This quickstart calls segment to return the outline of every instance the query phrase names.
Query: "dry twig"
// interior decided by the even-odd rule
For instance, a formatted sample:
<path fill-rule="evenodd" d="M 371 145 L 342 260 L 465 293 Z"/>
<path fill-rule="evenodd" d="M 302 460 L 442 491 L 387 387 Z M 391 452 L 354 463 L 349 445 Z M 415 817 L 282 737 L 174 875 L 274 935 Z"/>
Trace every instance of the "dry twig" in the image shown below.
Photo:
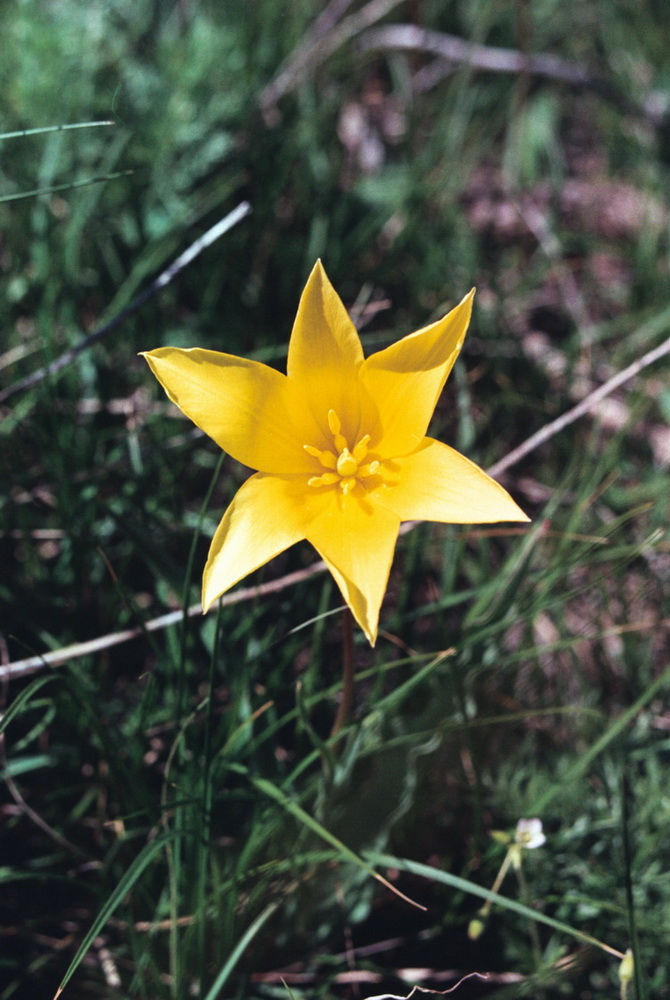
<path fill-rule="evenodd" d="M 415 89 L 421 91 L 428 90 L 452 71 L 454 65 L 466 65 L 476 70 L 516 74 L 526 74 L 573 86 L 589 88 L 603 93 L 627 111 L 640 114 L 656 126 L 661 125 L 670 110 L 670 99 L 666 93 L 659 91 L 651 92 L 639 103 L 620 93 L 615 93 L 607 82 L 590 71 L 588 67 L 550 54 L 526 54 L 518 50 L 495 47 L 467 41 L 457 36 L 421 28 L 412 24 L 396 24 L 368 30 L 358 41 L 358 49 L 363 52 L 390 50 L 420 52 L 437 57 L 442 63 L 442 67 L 429 66 L 420 71 L 415 79 Z"/>
<path fill-rule="evenodd" d="M 389 49 L 427 53 L 439 57 L 452 63 L 463 64 L 476 69 L 515 74 L 525 72 L 557 81 L 579 86 L 594 85 L 596 81 L 586 68 L 580 65 L 549 54 L 525 55 L 518 50 L 494 47 L 467 41 L 456 36 L 429 30 L 410 24 L 397 24 L 369 30 L 359 41 L 358 46 L 361 51 L 369 51 Z"/>
<path fill-rule="evenodd" d="M 333 0 L 306 34 L 275 78 L 260 92 L 259 105 L 268 125 L 276 124 L 279 119 L 276 107 L 278 100 L 296 87 L 308 73 L 349 40 L 368 28 L 398 6 L 401 0 L 371 0 L 359 11 L 339 22 L 341 16 L 350 4 L 347 0 Z"/>
<path fill-rule="evenodd" d="M 596 406 L 598 402 L 609 395 L 622 385 L 636 376 L 643 370 L 670 353 L 670 337 L 635 361 L 585 397 L 581 402 L 542 428 L 492 466 L 487 472 L 495 478 L 571 424 Z"/>

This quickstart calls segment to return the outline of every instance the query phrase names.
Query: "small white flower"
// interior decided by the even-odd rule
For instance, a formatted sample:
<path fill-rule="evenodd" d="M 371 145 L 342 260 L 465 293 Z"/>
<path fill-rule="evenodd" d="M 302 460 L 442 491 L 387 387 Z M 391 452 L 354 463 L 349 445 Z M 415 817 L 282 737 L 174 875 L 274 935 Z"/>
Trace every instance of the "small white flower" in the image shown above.
<path fill-rule="evenodd" d="M 531 819 L 521 819 L 518 821 L 515 833 L 515 842 L 519 847 L 527 849 L 533 849 L 542 846 L 546 841 L 546 837 L 543 832 L 542 821 L 538 818 Z"/>

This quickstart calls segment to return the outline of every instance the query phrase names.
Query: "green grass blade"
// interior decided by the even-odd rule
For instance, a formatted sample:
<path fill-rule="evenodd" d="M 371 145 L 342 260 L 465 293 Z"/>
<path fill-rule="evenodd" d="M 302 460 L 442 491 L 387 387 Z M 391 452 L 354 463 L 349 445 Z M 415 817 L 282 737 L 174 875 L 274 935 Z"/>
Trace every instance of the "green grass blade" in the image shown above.
<path fill-rule="evenodd" d="M 119 881 L 114 890 L 100 910 L 68 968 L 54 996 L 54 1000 L 60 996 L 90 948 L 93 942 L 124 897 L 134 886 L 145 870 L 154 859 L 165 847 L 168 842 L 175 839 L 175 834 L 161 835 L 146 845 L 135 859 Z"/>
<path fill-rule="evenodd" d="M 523 904 L 480 886 L 466 879 L 421 863 L 373 852 L 364 852 L 371 863 L 390 868 L 396 868 L 449 886 L 465 893 L 494 903 L 502 908 L 516 913 L 531 921 L 545 924 L 555 930 L 587 943 L 619 958 L 623 958 L 623 953 L 609 946 L 588 934 L 546 915 Z"/>
<path fill-rule="evenodd" d="M 134 170 L 123 170 L 77 181 L 69 182 L 57 185 L 50 185 L 10 195 L 0 196 L 0 204 L 17 201 L 46 194 L 51 194 L 63 191 L 72 190 L 94 184 L 115 179 L 133 174 Z"/>
<path fill-rule="evenodd" d="M 52 675 L 39 678 L 26 687 L 7 710 L 0 714 L 0 735 L 2 735 L 9 724 L 15 718 L 21 713 L 34 694 L 48 683 L 56 678 Z"/>
<path fill-rule="evenodd" d="M 100 121 L 93 121 L 32 128 L 0 133 L 0 141 L 13 138 L 30 136 L 48 133 L 68 131 L 79 129 L 114 125 L 117 123 L 109 119 Z"/>
<path fill-rule="evenodd" d="M 393 885 L 377 872 L 358 855 L 349 848 L 282 791 L 273 784 L 265 779 L 256 778 L 249 775 L 249 779 L 254 787 L 276 802 L 318 836 L 339 851 L 344 859 L 354 864 L 395 894 L 417 908 L 424 909 L 421 905 L 397 890 Z"/>
<path fill-rule="evenodd" d="M 255 919 L 243 935 L 224 965 L 219 972 L 212 986 L 203 1000 L 216 1000 L 221 990 L 225 984 L 231 972 L 244 951 L 262 927 L 278 907 L 279 903 L 274 903 L 267 906 L 263 912 Z"/>

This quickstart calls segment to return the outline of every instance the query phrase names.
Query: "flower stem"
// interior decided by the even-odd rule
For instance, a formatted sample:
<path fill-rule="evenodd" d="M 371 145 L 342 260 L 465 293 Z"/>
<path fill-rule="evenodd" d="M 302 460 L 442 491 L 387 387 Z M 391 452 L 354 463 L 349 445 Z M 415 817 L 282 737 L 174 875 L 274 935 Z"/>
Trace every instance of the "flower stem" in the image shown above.
<path fill-rule="evenodd" d="M 492 892 L 498 892 L 513 859 L 513 850 L 508 849 L 507 853 L 492 887 Z M 486 900 L 479 912 L 481 916 L 488 917 L 492 904 L 492 900 Z"/>
<path fill-rule="evenodd" d="M 353 644 L 353 618 L 350 609 L 346 606 L 342 612 L 342 652 L 343 674 L 342 695 L 337 714 L 335 718 L 331 732 L 331 737 L 337 735 L 349 720 L 353 703 L 354 691 L 354 667 Z"/>

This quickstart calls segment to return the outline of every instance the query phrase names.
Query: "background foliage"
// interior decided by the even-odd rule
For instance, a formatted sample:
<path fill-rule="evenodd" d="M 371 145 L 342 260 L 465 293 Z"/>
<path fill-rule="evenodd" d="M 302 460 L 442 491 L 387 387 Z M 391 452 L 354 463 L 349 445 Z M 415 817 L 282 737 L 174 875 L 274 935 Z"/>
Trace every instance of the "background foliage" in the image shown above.
<path fill-rule="evenodd" d="M 105 127 L 4 138 L 0 146 L 1 495 L 0 604 L 3 663 L 106 635 L 196 602 L 209 539 L 244 473 L 168 406 L 136 352 L 168 344 L 220 349 L 282 365 L 300 290 L 317 255 L 359 319 L 368 350 L 424 325 L 477 285 L 476 315 L 465 349 L 438 409 L 433 432 L 486 466 L 668 336 L 669 6 L 652 0 L 334 1 L 34 2 L 1 6 L 0 123 L 3 132 L 110 118 Z M 669 841 L 667 669 L 669 395 L 662 361 L 500 477 L 534 519 L 528 531 L 421 525 L 399 543 L 377 648 L 356 646 L 357 700 L 354 720 L 336 746 L 327 742 L 339 691 L 338 595 L 323 575 L 175 625 L 33 674 L 4 669 L 2 833 L 0 999 L 53 994 L 66 973 L 71 995 L 117 997 L 350 997 L 452 985 L 470 971 L 490 974 L 463 984 L 456 996 L 616 996 L 618 960 L 577 935 L 636 952 L 636 996 L 662 997 L 668 981 Z M 115 316 L 191 243 L 245 199 L 253 212 L 118 326 L 57 373 L 15 393 L 11 388 Z M 506 853 L 490 833 L 537 814 L 544 822 L 548 844 L 524 857 L 522 884 L 509 875 L 500 892 L 536 910 L 537 922 L 498 903 L 477 942 L 466 932 Z M 273 581 L 310 563 L 314 554 L 299 545 L 263 569 L 252 582 Z M 449 37 L 477 43 L 468 64 L 434 54 Z M 372 864 L 426 910 L 404 903 L 370 876 Z"/>

